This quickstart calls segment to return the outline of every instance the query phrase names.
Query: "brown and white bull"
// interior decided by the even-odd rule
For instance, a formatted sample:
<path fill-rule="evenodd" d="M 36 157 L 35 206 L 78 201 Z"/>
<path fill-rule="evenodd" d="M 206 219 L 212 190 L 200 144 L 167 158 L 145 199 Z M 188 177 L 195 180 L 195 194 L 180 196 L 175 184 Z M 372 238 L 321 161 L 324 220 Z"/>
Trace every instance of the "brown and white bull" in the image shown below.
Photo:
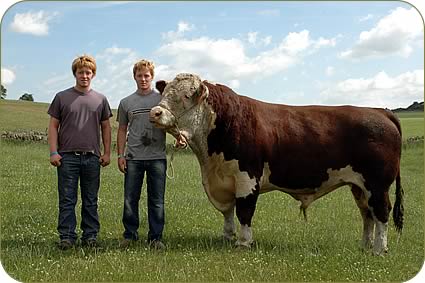
<path fill-rule="evenodd" d="M 167 131 L 177 138 L 179 144 L 188 144 L 196 155 L 200 165 L 204 189 L 210 201 L 224 216 L 224 237 L 231 239 L 235 236 L 234 210 L 241 225 L 236 245 L 249 247 L 253 241 L 251 223 L 259 194 L 275 190 L 287 193 L 301 202 L 301 207 L 304 211 L 315 200 L 344 185 L 349 185 L 363 220 L 362 248 L 373 248 L 374 254 L 381 254 L 387 251 L 387 234 L 389 215 L 391 208 L 389 196 L 390 185 L 396 180 L 396 196 L 393 218 L 397 230 L 401 232 L 403 224 L 403 192 L 400 182 L 401 133 L 400 123 L 391 111 L 382 109 L 347 106 L 291 106 L 266 103 L 239 95 L 226 86 L 207 82 L 192 74 L 180 74 L 170 83 L 159 81 L 157 87 L 163 95 L 163 99 L 150 113 L 151 122 Z"/>

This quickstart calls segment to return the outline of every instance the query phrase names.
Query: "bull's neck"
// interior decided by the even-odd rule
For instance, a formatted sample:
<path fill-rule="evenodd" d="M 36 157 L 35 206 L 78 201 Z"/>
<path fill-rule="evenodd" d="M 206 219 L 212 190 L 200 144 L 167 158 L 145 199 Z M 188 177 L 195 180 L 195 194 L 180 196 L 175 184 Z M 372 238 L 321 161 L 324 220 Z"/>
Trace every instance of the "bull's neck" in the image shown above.
<path fill-rule="evenodd" d="M 197 111 L 197 122 L 191 125 L 193 130 L 191 133 L 191 136 L 189 140 L 189 145 L 197 157 L 201 165 L 206 164 L 208 157 L 208 136 L 214 126 L 215 118 L 216 114 L 212 111 L 212 107 L 208 103 L 204 102 Z"/>
<path fill-rule="evenodd" d="M 195 126 L 191 140 L 190 145 L 202 166 L 204 164 L 208 161 L 208 157 L 216 150 L 216 147 L 221 148 L 221 143 L 232 142 L 235 138 L 235 131 L 234 127 L 231 132 L 228 132 L 234 121 L 245 119 L 240 115 L 247 117 L 249 109 L 241 109 L 240 96 L 235 93 L 230 89 L 224 86 L 206 83 L 209 89 L 209 96 L 201 105 L 199 111 L 201 119 L 196 119 L 201 122 L 199 125 Z M 239 133 L 238 128 L 236 133 Z M 216 139 L 219 135 L 219 140 Z"/>

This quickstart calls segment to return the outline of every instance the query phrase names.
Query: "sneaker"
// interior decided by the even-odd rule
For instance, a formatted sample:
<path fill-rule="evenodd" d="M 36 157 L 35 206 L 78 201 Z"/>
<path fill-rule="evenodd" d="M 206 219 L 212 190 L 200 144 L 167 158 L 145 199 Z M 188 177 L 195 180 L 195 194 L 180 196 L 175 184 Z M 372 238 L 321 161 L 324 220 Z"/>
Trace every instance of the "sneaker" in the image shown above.
<path fill-rule="evenodd" d="M 130 239 L 124 238 L 124 239 L 120 241 L 119 246 L 120 248 L 125 249 L 129 248 L 135 241 L 136 240 Z"/>
<path fill-rule="evenodd" d="M 149 242 L 149 248 L 153 250 L 155 250 L 162 251 L 166 249 L 166 246 L 159 240 L 153 240 Z"/>
<path fill-rule="evenodd" d="M 58 248 L 61 250 L 68 250 L 72 248 L 73 248 L 74 244 L 74 242 L 73 244 L 70 240 L 64 239 L 62 240 L 58 243 Z"/>
<path fill-rule="evenodd" d="M 81 245 L 83 247 L 94 248 L 98 247 L 98 244 L 96 239 L 95 238 L 92 238 L 88 239 L 82 240 Z"/>

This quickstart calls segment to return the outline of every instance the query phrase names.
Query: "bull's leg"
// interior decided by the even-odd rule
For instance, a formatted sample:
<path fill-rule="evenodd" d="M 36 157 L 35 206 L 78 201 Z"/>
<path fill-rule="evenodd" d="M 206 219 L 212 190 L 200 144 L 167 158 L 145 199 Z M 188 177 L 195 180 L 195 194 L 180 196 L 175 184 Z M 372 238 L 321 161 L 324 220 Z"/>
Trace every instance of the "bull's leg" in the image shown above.
<path fill-rule="evenodd" d="M 224 217 L 223 234 L 224 239 L 229 240 L 233 240 L 236 234 L 236 229 L 234 221 L 234 206 L 232 206 L 228 211 L 222 212 Z"/>
<path fill-rule="evenodd" d="M 371 212 L 368 204 L 368 200 L 363 190 L 359 187 L 355 185 L 352 185 L 351 190 L 362 217 L 363 223 L 363 234 L 361 242 L 361 248 L 365 250 L 372 248 L 373 235 L 374 231 L 374 225 L 375 223 Z"/>
<path fill-rule="evenodd" d="M 372 208 L 373 215 L 375 222 L 376 227 L 374 244 L 373 245 L 373 253 L 376 255 L 382 255 L 388 251 L 387 244 L 387 235 L 388 225 L 389 213 L 391 209 L 391 205 L 388 193 L 388 190 L 383 192 L 373 192 L 371 197 L 369 201 L 369 204 Z"/>
<path fill-rule="evenodd" d="M 240 197 L 236 198 L 236 214 L 241 226 L 238 239 L 235 245 L 239 246 L 250 247 L 253 241 L 251 225 L 252 218 L 254 214 L 259 193 L 259 188 L 258 183 L 250 194 L 245 197 Z"/>
<path fill-rule="evenodd" d="M 388 222 L 382 222 L 378 220 L 375 221 L 376 226 L 375 241 L 374 239 L 373 253 L 376 255 L 381 255 L 387 252 L 388 251 L 387 244 L 387 238 Z"/>

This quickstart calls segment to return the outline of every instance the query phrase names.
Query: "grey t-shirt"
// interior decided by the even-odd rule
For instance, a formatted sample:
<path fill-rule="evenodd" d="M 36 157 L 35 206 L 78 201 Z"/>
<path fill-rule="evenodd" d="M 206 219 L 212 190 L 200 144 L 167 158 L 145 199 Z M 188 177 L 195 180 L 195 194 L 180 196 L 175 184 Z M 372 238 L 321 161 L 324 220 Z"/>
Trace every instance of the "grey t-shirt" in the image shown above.
<path fill-rule="evenodd" d="M 91 89 L 88 93 L 81 93 L 73 87 L 57 93 L 49 107 L 48 114 L 60 121 L 58 136 L 58 152 L 86 151 L 91 151 L 98 156 L 100 156 L 100 126 L 101 122 L 110 118 L 112 114 L 109 104 L 105 96 Z"/>
<path fill-rule="evenodd" d="M 120 125 L 127 125 L 128 127 L 127 136 L 126 159 L 131 160 L 145 160 L 166 159 L 166 152 L 165 147 L 166 135 L 165 131 L 157 128 L 151 123 L 149 121 L 149 113 L 151 109 L 159 103 L 162 97 L 157 90 L 152 90 L 148 95 L 141 95 L 136 92 L 121 100 L 118 109 L 117 120 Z"/>

